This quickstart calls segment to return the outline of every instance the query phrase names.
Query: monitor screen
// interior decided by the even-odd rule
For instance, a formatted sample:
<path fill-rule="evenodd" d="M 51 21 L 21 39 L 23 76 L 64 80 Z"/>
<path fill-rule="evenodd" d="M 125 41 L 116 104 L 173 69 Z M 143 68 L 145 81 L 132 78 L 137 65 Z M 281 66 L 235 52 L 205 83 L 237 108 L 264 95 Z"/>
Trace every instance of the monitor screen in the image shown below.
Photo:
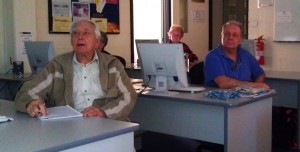
<path fill-rule="evenodd" d="M 25 41 L 24 43 L 28 59 L 32 73 L 33 74 L 38 74 L 44 67 L 47 63 L 55 57 L 55 52 L 53 44 L 53 42 L 49 41 Z"/>
<path fill-rule="evenodd" d="M 172 90 L 172 88 L 181 87 L 188 87 L 188 82 L 183 48 L 182 44 L 166 44 L 144 43 L 137 44 L 138 45 L 141 62 L 141 66 L 143 75 L 143 84 L 148 87 L 155 88 L 156 91 L 163 91 Z"/>
<path fill-rule="evenodd" d="M 256 49 L 255 40 L 243 39 L 240 44 L 242 48 L 246 49 L 247 51 L 255 57 L 255 51 Z"/>

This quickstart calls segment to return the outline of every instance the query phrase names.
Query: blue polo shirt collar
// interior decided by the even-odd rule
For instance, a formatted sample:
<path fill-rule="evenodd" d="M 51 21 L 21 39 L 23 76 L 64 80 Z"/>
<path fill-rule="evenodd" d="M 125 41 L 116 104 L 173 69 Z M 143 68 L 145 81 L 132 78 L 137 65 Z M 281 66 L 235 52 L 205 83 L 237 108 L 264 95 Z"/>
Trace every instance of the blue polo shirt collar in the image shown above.
<path fill-rule="evenodd" d="M 220 43 L 217 47 L 218 49 L 217 50 L 217 54 L 221 55 L 222 56 L 228 60 L 232 61 L 233 62 L 230 58 L 228 58 L 226 54 L 225 55 L 223 47 Z M 238 52 L 237 59 L 238 63 L 241 63 L 241 57 L 240 59 L 241 55 L 241 50 L 240 52 L 241 47 L 239 44 L 238 48 Z"/>

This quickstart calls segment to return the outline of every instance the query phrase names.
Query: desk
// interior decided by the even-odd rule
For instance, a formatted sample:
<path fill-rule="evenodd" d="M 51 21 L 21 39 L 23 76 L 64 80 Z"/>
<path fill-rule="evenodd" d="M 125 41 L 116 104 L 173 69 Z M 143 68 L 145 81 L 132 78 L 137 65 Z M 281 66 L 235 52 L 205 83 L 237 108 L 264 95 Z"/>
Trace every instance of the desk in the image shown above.
<path fill-rule="evenodd" d="M 266 78 L 266 83 L 270 85 L 270 87 L 276 89 L 278 94 L 274 97 L 273 104 L 275 106 L 280 106 L 290 108 L 294 108 L 298 110 L 298 128 L 297 132 L 298 141 L 298 145 L 300 145 L 300 103 L 299 105 L 300 97 L 300 72 L 296 72 L 276 71 L 265 71 L 267 79 Z"/>
<path fill-rule="evenodd" d="M 19 88 L 22 84 L 25 81 L 31 78 L 31 74 L 24 74 L 24 76 L 22 77 L 15 76 L 15 75 L 11 73 L 9 74 L 0 74 L 0 99 L 13 100 L 14 100 L 16 94 Z"/>
<path fill-rule="evenodd" d="M 299 109 L 298 108 L 299 95 L 300 91 L 299 86 L 300 76 L 300 72 L 288 72 L 270 71 L 266 71 L 265 70 L 267 79 L 266 81 L 270 86 L 272 88 L 276 89 L 278 93 L 278 96 L 275 96 L 274 99 L 273 104 L 276 106 L 280 106 Z"/>
<path fill-rule="evenodd" d="M 0 114 L 13 117 L 14 121 L 8 122 L 0 123 L 0 135 L 1 139 L 0 144 L 0 151 L 43 151 L 49 152 L 52 151 L 98 151 L 121 152 L 134 152 L 134 137 L 133 132 L 139 129 L 139 125 L 138 124 L 119 121 L 94 117 L 88 118 L 80 117 L 82 118 L 42 121 L 36 118 L 32 118 L 27 114 L 16 112 L 13 101 L 11 102 L 4 100 L 0 100 Z"/>
<path fill-rule="evenodd" d="M 225 145 L 224 146 L 226 152 L 271 152 L 271 136 L 272 114 L 272 97 L 277 93 L 273 93 L 257 98 L 244 98 L 234 99 L 226 101 L 208 98 L 204 96 L 204 92 L 192 94 L 188 93 L 179 93 L 168 96 L 163 96 L 147 95 L 143 94 L 139 96 L 135 107 L 130 117 L 135 122 L 139 123 L 141 129 L 151 131 L 173 135 L 206 141 Z"/>

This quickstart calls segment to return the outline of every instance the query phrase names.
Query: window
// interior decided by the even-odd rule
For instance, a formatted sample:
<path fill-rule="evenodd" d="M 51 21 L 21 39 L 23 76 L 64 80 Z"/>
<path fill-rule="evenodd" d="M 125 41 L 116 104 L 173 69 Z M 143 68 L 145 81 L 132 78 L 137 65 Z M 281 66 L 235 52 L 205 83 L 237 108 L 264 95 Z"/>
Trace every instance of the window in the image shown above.
<path fill-rule="evenodd" d="M 131 33 L 133 33 L 131 37 L 131 63 L 136 63 L 137 59 L 137 54 L 135 42 L 135 39 L 157 39 L 161 41 L 159 42 L 167 42 L 168 38 L 167 33 L 169 29 L 171 21 L 171 0 L 132 0 L 130 1 L 131 5 Z"/>

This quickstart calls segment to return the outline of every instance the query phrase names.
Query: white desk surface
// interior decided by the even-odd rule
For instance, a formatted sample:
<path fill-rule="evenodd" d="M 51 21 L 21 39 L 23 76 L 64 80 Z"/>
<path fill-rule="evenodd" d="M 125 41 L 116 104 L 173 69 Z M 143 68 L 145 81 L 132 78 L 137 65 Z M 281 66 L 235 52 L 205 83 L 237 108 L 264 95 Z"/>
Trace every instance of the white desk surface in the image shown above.
<path fill-rule="evenodd" d="M 27 114 L 21 113 L 16 111 L 14 106 L 14 102 L 4 100 L 0 100 L 0 114 L 14 118 L 14 120 L 9 122 L 0 123 L 0 151 L 59 151 L 79 146 L 106 139 L 112 137 L 128 133 L 133 132 L 139 129 L 139 124 L 93 117 L 87 118 L 82 117 L 80 118 L 69 119 L 50 121 L 42 121 L 36 118 L 32 118 Z"/>
<path fill-rule="evenodd" d="M 206 105 L 210 105 L 224 107 L 228 108 L 237 107 L 247 104 L 251 103 L 267 98 L 274 96 L 276 93 L 276 91 L 274 90 L 266 94 L 259 97 L 253 98 L 241 98 L 226 100 L 217 99 L 209 98 L 205 96 L 205 92 L 210 91 L 208 90 L 217 89 L 215 88 L 204 87 L 207 89 L 205 90 L 197 93 L 179 92 L 171 92 L 171 95 L 156 95 L 142 94 L 139 96 L 149 98 L 166 99 L 170 99 L 176 101 L 189 102 L 193 102 Z"/>

